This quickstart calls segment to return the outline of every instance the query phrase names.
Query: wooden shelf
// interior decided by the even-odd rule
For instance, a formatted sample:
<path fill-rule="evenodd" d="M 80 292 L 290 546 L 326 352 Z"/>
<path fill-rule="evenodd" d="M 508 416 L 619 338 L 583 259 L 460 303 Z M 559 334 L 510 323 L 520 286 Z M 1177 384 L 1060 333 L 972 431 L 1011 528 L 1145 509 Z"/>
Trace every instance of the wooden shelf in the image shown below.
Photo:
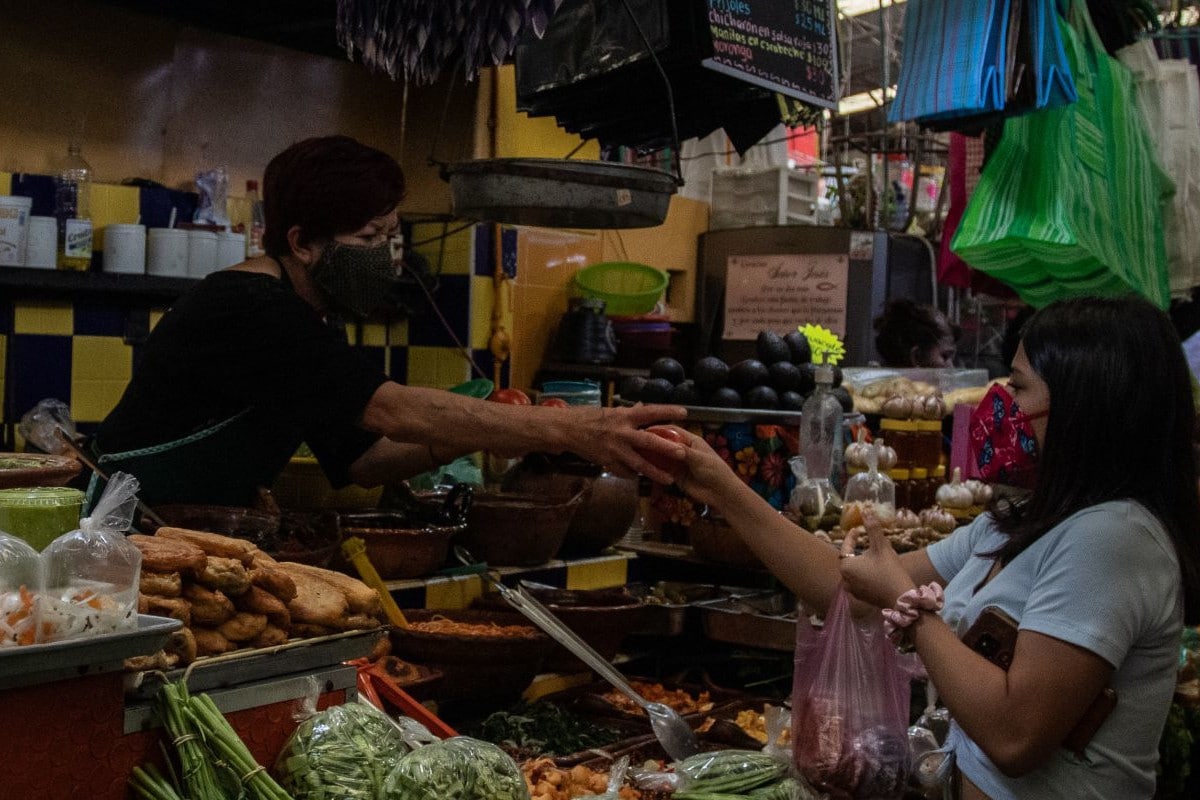
<path fill-rule="evenodd" d="M 69 300 L 98 297 L 135 299 L 139 301 L 172 301 L 198 283 L 197 279 L 98 272 L 81 272 L 13 267 L 0 267 L 0 288 L 13 295 Z"/>

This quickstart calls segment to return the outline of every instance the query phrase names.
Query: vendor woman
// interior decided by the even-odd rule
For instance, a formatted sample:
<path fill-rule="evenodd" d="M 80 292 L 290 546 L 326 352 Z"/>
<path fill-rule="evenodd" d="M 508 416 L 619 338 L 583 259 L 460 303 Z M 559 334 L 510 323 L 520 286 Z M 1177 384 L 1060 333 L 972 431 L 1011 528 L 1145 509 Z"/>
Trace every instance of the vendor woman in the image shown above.
<path fill-rule="evenodd" d="M 264 179 L 265 254 L 209 276 L 174 304 L 149 336 L 123 397 L 99 428 L 91 446 L 102 470 L 126 470 L 140 479 L 143 502 L 249 505 L 260 487 L 269 487 L 303 441 L 308 444 L 335 487 L 353 483 L 368 487 L 401 480 L 480 449 L 511 456 L 530 451 L 573 452 L 596 463 L 665 480 L 671 477 L 642 454 L 682 460 L 685 448 L 641 429 L 647 424 L 683 418 L 685 410 L 669 406 L 599 409 L 516 406 L 473 399 L 442 390 L 400 385 L 367 362 L 325 318 L 330 313 L 361 318 L 378 305 L 395 276 L 389 240 L 399 227 L 398 206 L 406 190 L 402 169 L 389 155 L 342 135 L 302 140 L 271 159 Z"/>

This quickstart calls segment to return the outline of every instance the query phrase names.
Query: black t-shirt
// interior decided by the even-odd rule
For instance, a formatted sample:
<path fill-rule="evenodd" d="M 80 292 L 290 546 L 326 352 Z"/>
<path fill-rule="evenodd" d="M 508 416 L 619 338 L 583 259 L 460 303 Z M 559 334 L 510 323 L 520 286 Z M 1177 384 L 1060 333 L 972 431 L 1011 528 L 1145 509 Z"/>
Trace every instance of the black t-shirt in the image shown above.
<path fill-rule="evenodd" d="M 101 453 L 116 453 L 175 441 L 253 408 L 278 428 L 263 437 L 264 446 L 279 447 L 279 442 L 291 442 L 292 449 L 307 441 L 334 486 L 348 484 L 348 467 L 380 437 L 357 427 L 370 398 L 387 377 L 369 363 L 284 282 L 268 275 L 238 271 L 214 272 L 176 302 L 150 334 L 123 398 L 102 424 L 95 439 Z"/>

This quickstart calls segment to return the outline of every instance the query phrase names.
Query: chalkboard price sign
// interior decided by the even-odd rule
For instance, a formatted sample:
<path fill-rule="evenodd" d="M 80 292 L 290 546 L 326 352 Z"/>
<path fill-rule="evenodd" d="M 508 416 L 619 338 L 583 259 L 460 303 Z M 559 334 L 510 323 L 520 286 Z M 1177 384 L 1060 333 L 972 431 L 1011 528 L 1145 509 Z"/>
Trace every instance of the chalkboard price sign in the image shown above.
<path fill-rule="evenodd" d="M 838 90 L 836 32 L 834 0 L 707 0 L 709 26 L 713 40 L 714 56 L 703 62 L 706 67 L 818 106 L 836 109 Z"/>

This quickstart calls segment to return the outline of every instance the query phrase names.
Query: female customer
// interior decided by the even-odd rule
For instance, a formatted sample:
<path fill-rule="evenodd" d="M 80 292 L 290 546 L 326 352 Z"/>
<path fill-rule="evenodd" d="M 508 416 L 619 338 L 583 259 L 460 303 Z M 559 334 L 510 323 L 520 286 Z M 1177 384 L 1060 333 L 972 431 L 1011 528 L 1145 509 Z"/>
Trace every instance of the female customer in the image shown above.
<path fill-rule="evenodd" d="M 258 487 L 270 486 L 302 441 L 308 443 L 333 484 L 373 486 L 403 479 L 479 449 L 511 456 L 529 451 L 572 452 L 602 465 L 665 479 L 670 476 L 646 460 L 638 450 L 677 460 L 685 449 L 639 429 L 646 424 L 682 418 L 685 410 L 673 406 L 597 409 L 512 406 L 394 382 L 347 343 L 345 334 L 329 325 L 329 314 L 362 318 L 383 303 L 396 274 L 391 247 L 406 186 L 401 168 L 391 156 L 342 135 L 303 140 L 274 157 L 265 170 L 265 255 L 210 275 L 172 306 L 148 338 L 122 399 L 101 425 L 91 447 L 103 468 L 126 471 L 139 478 L 143 502 L 250 505 Z"/>
<path fill-rule="evenodd" d="M 833 548 L 787 522 L 743 484 L 698 437 L 688 436 L 687 469 L 676 482 L 695 499 L 718 508 L 761 559 L 806 603 L 824 609 L 842 580 L 861 602 L 880 609 L 909 608 L 896 620 L 919 654 L 954 721 L 949 738 L 965 798 L 1150 798 L 1154 793 L 1157 746 L 1173 692 L 1181 625 L 1200 621 L 1200 502 L 1190 438 L 1194 419 L 1188 375 L 1179 340 L 1166 316 L 1141 298 L 1085 298 L 1060 302 L 1038 312 L 1027 325 L 1008 385 L 1021 413 L 1014 423 L 1030 428 L 1036 443 L 1037 479 L 1023 503 L 995 509 L 926 550 L 897 556 L 880 530 L 872 530 L 866 554 L 839 559 Z M 1020 628 L 1007 672 L 959 640 L 987 606 L 999 606 Z M 1079 756 L 1060 746 L 1106 686 L 1116 691 L 1117 704 Z"/>
<path fill-rule="evenodd" d="M 874 320 L 873 325 L 876 331 L 876 348 L 883 366 L 900 368 L 923 367 L 953 367 L 959 330 L 950 323 L 942 312 L 931 306 L 918 304 L 908 298 L 897 298 L 888 302 L 882 315 Z"/>

